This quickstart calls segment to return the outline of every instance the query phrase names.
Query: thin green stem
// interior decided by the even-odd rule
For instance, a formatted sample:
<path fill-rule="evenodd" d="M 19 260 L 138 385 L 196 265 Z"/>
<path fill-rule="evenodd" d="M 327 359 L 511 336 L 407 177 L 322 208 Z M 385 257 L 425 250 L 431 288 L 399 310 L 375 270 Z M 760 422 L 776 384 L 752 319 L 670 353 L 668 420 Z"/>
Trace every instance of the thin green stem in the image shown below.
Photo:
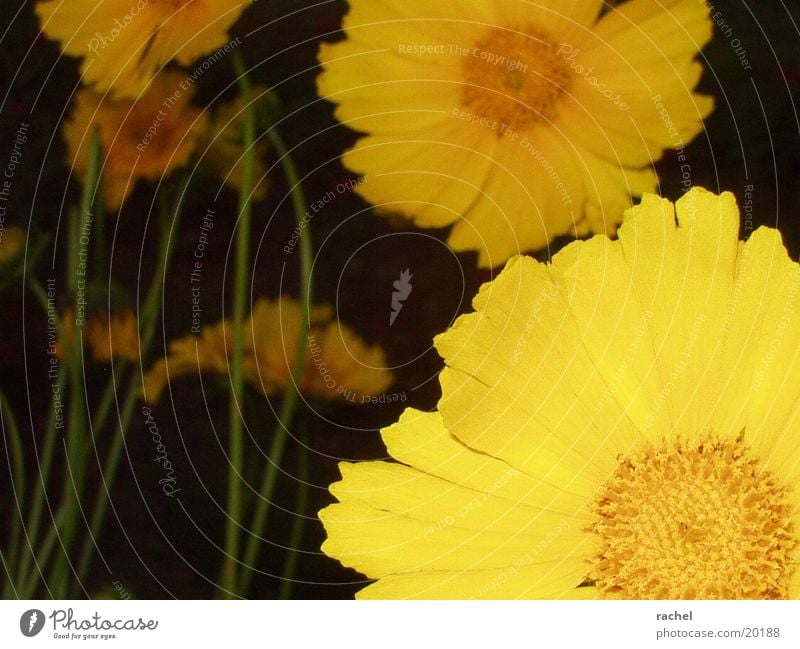
<path fill-rule="evenodd" d="M 96 201 L 99 191 L 101 160 L 102 155 L 99 128 L 95 127 L 92 132 L 90 141 L 89 156 L 80 205 L 80 213 L 84 218 L 92 216 L 92 208 Z"/>
<path fill-rule="evenodd" d="M 54 313 L 54 322 L 62 348 L 66 351 L 64 364 L 58 368 L 56 385 L 60 387 L 62 378 L 67 374 L 71 380 L 68 392 L 70 397 L 69 422 L 67 435 L 69 460 L 79 481 L 73 486 L 66 473 L 62 494 L 61 511 L 69 512 L 69 516 L 59 515 L 56 520 L 65 524 L 64 545 L 65 558 L 56 567 L 56 583 L 60 593 L 66 588 L 66 561 L 77 518 L 77 507 L 83 487 L 85 472 L 83 465 L 88 454 L 88 448 L 82 448 L 80 437 L 81 419 L 86 417 L 82 375 L 80 364 L 80 348 L 78 340 L 83 325 L 76 325 L 75 337 L 69 342 L 60 318 Z M 100 163 L 101 153 L 99 133 L 95 128 L 91 136 L 88 166 L 79 211 L 70 210 L 67 227 L 67 285 L 75 301 L 76 315 L 78 303 L 79 275 L 86 276 L 85 269 L 81 269 L 79 263 L 80 230 L 79 217 L 83 218 L 86 224 L 92 216 L 91 210 L 100 184 Z M 30 547 L 20 561 L 20 579 L 24 580 L 32 559 L 39 530 L 43 505 L 57 438 L 56 406 L 51 403 L 51 412 L 40 471 L 40 479 L 36 485 L 31 503 L 31 513 L 28 540 Z M 35 279 L 28 280 L 32 291 L 40 303 L 46 315 L 51 308 L 46 292 Z M 28 580 L 31 589 L 35 587 L 35 580 L 42 567 L 42 561 L 37 561 Z M 55 519 L 47 538 L 53 540 L 57 532 Z M 32 591 L 22 596 L 32 596 Z"/>
<path fill-rule="evenodd" d="M 28 285 L 34 295 L 42 308 L 44 314 L 49 318 L 50 302 L 47 293 L 39 281 L 32 277 L 28 279 Z M 58 339 L 62 343 L 62 347 L 69 344 L 64 326 L 59 313 L 56 310 L 52 315 L 54 321 L 54 325 Z"/>
<path fill-rule="evenodd" d="M 78 261 L 79 221 L 79 212 L 72 207 L 68 213 L 66 232 L 67 253 L 66 254 L 66 283 L 69 293 L 74 296 L 76 292 L 76 288 Z"/>
<path fill-rule="evenodd" d="M 300 429 L 298 437 L 298 467 L 297 480 L 298 484 L 294 515 L 288 545 L 288 556 L 283 569 L 278 598 L 283 599 L 289 599 L 294 586 L 294 578 L 306 523 L 307 519 L 305 513 L 308 507 L 310 470 L 307 427 L 304 420 L 300 423 Z"/>
<path fill-rule="evenodd" d="M 40 526 L 42 521 L 42 511 L 45 500 L 45 492 L 49 481 L 59 428 L 55 403 L 51 403 L 47 430 L 43 445 L 42 459 L 38 466 L 38 479 L 35 484 L 30 504 L 30 513 L 27 526 L 27 534 L 28 552 L 22 553 L 18 575 L 23 584 L 32 582 L 35 588 L 35 579 L 42 568 L 37 564 L 31 568 Z M 35 278 L 29 278 L 28 284 L 33 294 L 39 302 L 45 314 L 49 317 L 50 303 L 46 292 Z M 58 366 L 51 388 L 60 390 L 61 382 L 68 368 L 68 359 Z M 63 325 L 57 312 L 52 314 L 58 338 L 65 344 L 66 337 Z M 20 591 L 19 596 L 24 599 L 33 597 L 33 589 Z M 31 575 L 25 579 L 31 569 Z"/>
<path fill-rule="evenodd" d="M 76 572 L 79 584 L 85 579 L 96 548 L 96 540 L 100 533 L 105 517 L 109 503 L 110 493 L 118 471 L 126 434 L 138 399 L 138 384 L 132 380 L 126 393 L 120 415 L 120 427 L 117 435 L 113 437 L 106 459 L 102 475 L 102 483 L 97 492 L 90 519 L 88 533 L 84 539 L 77 564 Z M 136 378 L 136 373 L 132 373 L 132 377 Z"/>
<path fill-rule="evenodd" d="M 106 491 L 110 490 L 115 478 L 123 445 L 124 434 L 120 434 L 113 437 L 102 474 L 103 483 L 97 493 L 90 520 L 89 532 L 84 538 L 77 565 L 78 584 L 85 579 L 93 554 L 95 543 L 105 516 L 108 497 Z M 111 405 L 115 402 L 116 390 L 116 383 L 111 379 L 93 419 L 92 430 L 95 436 L 104 429 L 111 409 Z M 136 373 L 132 372 L 129 379 L 130 383 L 124 400 L 121 420 L 123 424 L 122 429 L 126 430 L 138 395 Z M 122 361 L 118 370 L 119 382 L 122 385 L 128 366 L 127 362 Z"/>
<path fill-rule="evenodd" d="M 11 460 L 12 468 L 12 482 L 14 506 L 9 507 L 12 516 L 11 521 L 7 571 L 17 564 L 20 550 L 22 517 L 22 513 L 25 504 L 26 492 L 24 457 L 20 431 L 10 403 L 4 392 L 0 388 L 0 420 L 3 430 L 3 435 L 7 442 L 6 448 Z M 8 572 L 8 578 L 3 591 L 3 596 L 6 600 L 14 595 L 14 577 Z"/>
<path fill-rule="evenodd" d="M 116 394 L 116 386 L 122 383 L 122 380 L 129 367 L 129 362 L 125 360 L 121 360 L 116 370 L 119 380 L 115 382 L 113 372 L 108 382 L 105 390 L 97 407 L 92 418 L 92 430 L 95 436 L 104 429 L 111 411 L 111 407 L 114 402 L 114 398 Z"/>
<path fill-rule="evenodd" d="M 89 532 L 85 538 L 77 564 L 77 574 L 80 582 L 85 579 L 96 548 L 95 541 L 101 531 L 109 503 L 110 494 L 116 477 L 127 433 L 139 394 L 139 375 L 135 372 L 131 372 L 128 386 L 120 413 L 118 434 L 112 436 L 112 440 L 101 475 L 102 485 L 98 490 L 92 510 L 89 527 Z M 183 201 L 191 179 L 187 178 L 180 186 L 178 199 L 173 210 L 163 209 L 160 221 L 159 265 L 147 293 L 142 311 L 141 324 L 140 349 L 143 357 L 147 356 L 154 339 L 161 305 L 162 285 L 173 254 L 176 237 L 173 233 L 177 230 L 182 214 Z M 101 430 L 105 425 L 107 414 L 103 407 L 105 398 L 96 414 L 93 424 L 93 430 Z M 121 366 L 120 373 L 124 372 L 125 367 Z M 117 393 L 111 390 L 112 396 Z"/>
<path fill-rule="evenodd" d="M 296 355 L 292 365 L 291 382 L 286 391 L 273 435 L 268 465 L 263 476 L 244 557 L 244 563 L 250 569 L 243 572 L 240 591 L 246 594 L 250 584 L 261 544 L 283 453 L 289 433 L 289 427 L 299 399 L 298 391 L 305 363 L 308 345 L 309 317 L 312 301 L 312 278 L 311 273 L 313 258 L 310 230 L 306 221 L 306 201 L 297 169 L 285 143 L 274 124 L 267 131 L 270 142 L 278 155 L 290 190 L 295 220 L 302 233 L 299 240 L 300 272 L 300 301 L 307 317 L 302 318 L 297 337 Z M 268 94 L 276 114 L 280 109 L 274 104 L 277 100 Z"/>
<path fill-rule="evenodd" d="M 243 405 L 244 393 L 244 324 L 247 305 L 250 256 L 250 235 L 252 214 L 251 195 L 253 186 L 256 128 L 256 116 L 252 95 L 252 89 L 243 59 L 238 52 L 234 52 L 233 61 L 245 107 L 242 138 L 243 156 L 243 170 L 239 198 L 239 219 L 236 236 L 232 318 L 231 391 L 229 410 L 229 454 L 230 458 L 225 539 L 225 556 L 222 567 L 220 595 L 225 598 L 234 597 L 238 579 L 237 568 L 240 546 L 240 534 L 243 505 L 242 490 L 244 459 Z"/>
<path fill-rule="evenodd" d="M 247 569 L 242 571 L 240 583 L 240 591 L 242 595 L 246 595 L 250 586 L 255 565 L 263 538 L 263 532 L 266 524 L 272 497 L 279 473 L 279 469 L 288 439 L 288 432 L 296 402 L 290 403 L 291 399 L 287 391 L 279 415 L 279 422 L 273 433 L 268 459 L 268 466 L 264 474 L 259 491 L 259 499 L 254 513 L 243 561 L 244 565 Z"/>
<path fill-rule="evenodd" d="M 76 531 L 85 484 L 86 469 L 90 448 L 87 432 L 89 414 L 87 409 L 82 360 L 82 334 L 86 312 L 86 287 L 89 252 L 82 242 L 85 228 L 88 237 L 94 220 L 92 209 L 97 197 L 101 165 L 101 148 L 99 131 L 96 127 L 92 132 L 89 148 L 89 157 L 80 206 L 79 217 L 83 222 L 79 225 L 76 218 L 71 219 L 68 269 L 69 269 L 68 283 L 72 289 L 74 326 L 74 333 L 71 341 L 62 343 L 69 349 L 70 362 L 69 383 L 69 406 L 66 443 L 68 469 L 64 474 L 60 509 L 63 513 L 63 528 L 60 538 L 62 553 L 53 569 L 54 596 L 59 599 L 65 597 L 69 588 L 69 575 L 71 564 L 69 557 Z"/>
<path fill-rule="evenodd" d="M 17 593 L 15 589 L 10 570 L 10 561 L 8 561 L 3 553 L 2 549 L 0 549 L 0 563 L 2 566 L 2 571 L 6 574 L 7 578 L 6 584 L 4 590 L 4 599 L 9 600 L 7 599 L 17 598 Z"/>
<path fill-rule="evenodd" d="M 108 265 L 106 257 L 107 253 L 106 230 L 106 219 L 102 181 L 100 177 L 97 189 L 97 199 L 95 203 L 95 213 L 93 227 L 94 259 L 94 275 L 95 279 L 98 283 L 107 279 L 107 271 Z"/>
<path fill-rule="evenodd" d="M 267 130 L 267 135 L 280 160 L 290 191 L 296 224 L 301 227 L 302 233 L 299 242 L 300 270 L 300 302 L 306 310 L 306 315 L 310 314 L 313 292 L 311 271 L 313 263 L 313 252 L 309 225 L 306 218 L 306 201 L 298 171 L 287 147 L 278 129 L 274 126 Z M 307 343 L 308 319 L 306 319 L 304 329 L 298 333 L 298 341 L 302 343 L 298 347 L 298 352 L 293 369 L 299 373 L 305 359 Z M 266 96 L 272 103 L 277 101 L 271 92 Z"/>
<path fill-rule="evenodd" d="M 31 599 L 36 590 L 36 585 L 43 576 L 52 552 L 56 546 L 56 542 L 59 537 L 59 529 L 63 521 L 64 515 L 64 510 L 60 509 L 55 514 L 44 538 L 38 550 L 36 565 L 28 576 L 27 580 L 22 583 L 22 587 L 19 591 L 19 599 Z"/>
<path fill-rule="evenodd" d="M 86 409 L 84 378 L 80 340 L 83 327 L 76 319 L 75 328 L 75 336 L 69 348 L 71 353 L 69 388 L 69 409 L 66 439 L 67 466 L 64 471 L 62 490 L 62 501 L 59 507 L 59 513 L 63 512 L 63 527 L 60 537 L 62 553 L 53 569 L 52 578 L 55 599 L 65 599 L 69 587 L 69 573 L 72 568 L 69 557 L 77 530 L 78 519 L 80 515 L 81 501 L 85 486 L 86 467 L 90 450 L 87 432 L 88 413 Z"/>
<path fill-rule="evenodd" d="M 88 159 L 86 174 L 83 185 L 79 212 L 80 218 L 84 219 L 84 223 L 93 218 L 92 208 L 98 198 L 99 190 L 102 152 L 101 147 L 99 128 L 95 126 L 90 136 Z M 77 288 L 79 269 L 80 226 L 78 217 L 74 210 L 70 210 L 68 224 L 67 249 L 67 283 L 74 298 Z"/>

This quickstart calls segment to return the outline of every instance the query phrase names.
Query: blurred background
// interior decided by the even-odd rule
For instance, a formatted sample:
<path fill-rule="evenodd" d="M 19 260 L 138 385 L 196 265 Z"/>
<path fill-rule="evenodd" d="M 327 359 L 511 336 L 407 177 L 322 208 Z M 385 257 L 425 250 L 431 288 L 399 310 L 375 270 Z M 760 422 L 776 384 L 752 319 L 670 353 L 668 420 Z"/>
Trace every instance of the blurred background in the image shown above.
<path fill-rule="evenodd" d="M 444 243 L 447 234 L 375 217 L 355 194 L 347 190 L 310 222 L 315 256 L 315 302 L 332 304 L 339 319 L 365 340 L 384 349 L 396 380 L 388 391 L 405 399 L 381 404 L 311 403 L 295 426 L 307 432 L 309 465 L 303 468 L 296 434 L 289 441 L 252 590 L 254 597 L 277 598 L 286 557 L 296 554 L 297 564 L 291 598 L 349 598 L 363 586 L 363 577 L 319 553 L 324 534 L 315 512 L 333 501 L 326 487 L 338 478 L 337 461 L 385 458 L 378 430 L 395 421 L 406 406 L 433 410 L 439 397 L 437 375 L 442 365 L 431 340 L 468 309 L 472 298 L 493 273 L 477 268 L 475 254 L 454 254 Z M 92 598 L 113 592 L 118 582 L 135 598 L 212 598 L 220 561 L 228 471 L 226 434 L 229 396 L 226 378 L 202 377 L 177 380 L 153 412 L 182 489 L 180 504 L 162 495 L 151 441 L 142 416 L 134 416 L 99 550 L 101 554 L 82 589 Z M 796 101 L 800 84 L 800 2 L 720 0 L 712 3 L 733 29 L 752 70 L 744 69 L 731 39 L 718 31 L 704 52 L 706 72 L 697 91 L 716 96 L 717 106 L 703 133 L 686 150 L 691 185 L 734 192 L 741 204 L 752 198 L 752 222 L 743 223 L 743 235 L 762 224 L 780 228 L 792 258 L 800 256 L 800 119 Z M 60 129 L 79 79 L 77 60 L 61 56 L 57 45 L 40 36 L 31 3 L 3 3 L 0 66 L 4 97 L 0 127 L 0 158 L 8 159 L 21 123 L 31 124 L 8 204 L 5 227 L 20 225 L 37 241 L 49 236 L 42 263 L 60 269 L 65 259 L 56 238 L 64 207 L 80 200 L 80 184 L 69 173 Z M 299 168 L 307 199 L 312 202 L 351 178 L 338 159 L 357 136 L 334 120 L 332 105 L 316 96 L 318 43 L 341 38 L 339 27 L 347 8 L 345 1 L 263 0 L 250 7 L 234 27 L 255 83 L 274 87 L 288 113 L 280 128 Z M 45 317 L 18 280 L 3 285 L 0 312 L 0 379 L 20 418 L 43 429 L 49 406 Z M 295 227 L 284 178 L 277 167 L 266 199 L 255 204 L 251 278 L 251 297 L 298 294 L 297 260 L 282 253 Z M 177 236 L 172 266 L 163 289 L 164 311 L 154 355 L 163 357 L 168 342 L 189 333 L 192 318 L 189 278 L 203 216 L 213 202 L 219 183 L 194 183 Z M 111 283 L 134 301 L 139 284 L 151 281 L 157 240 L 153 219 L 147 219 L 155 187 L 142 184 L 106 226 L 116 242 L 110 251 Z M 231 274 L 236 192 L 224 188 L 204 262 L 203 324 L 212 324 L 228 313 L 230 294 L 223 290 Z M 253 473 L 264 464 L 280 400 L 253 393 L 248 398 L 247 460 Z M 205 72 L 195 104 L 209 107 L 237 96 L 232 68 L 224 62 Z M 674 200 L 687 188 L 687 170 L 672 151 L 658 165 L 663 195 Z M 308 475 L 309 492 L 301 543 L 291 548 L 290 529 L 297 515 L 297 496 L 301 475 Z M 413 291 L 390 327 L 392 285 L 406 268 L 413 274 Z M 12 500 L 7 470 L 0 468 L 0 540 L 6 535 Z M 87 393 L 106 385 L 109 365 L 86 364 Z M 26 464 L 35 476 L 36 450 L 26 445 Z M 567 242 L 559 241 L 536 255 L 544 261 Z M 86 476 L 91 491 L 100 487 L 97 470 Z M 0 448 L 0 462 L 7 467 L 6 452 Z M 108 439 L 96 440 L 101 452 Z"/>

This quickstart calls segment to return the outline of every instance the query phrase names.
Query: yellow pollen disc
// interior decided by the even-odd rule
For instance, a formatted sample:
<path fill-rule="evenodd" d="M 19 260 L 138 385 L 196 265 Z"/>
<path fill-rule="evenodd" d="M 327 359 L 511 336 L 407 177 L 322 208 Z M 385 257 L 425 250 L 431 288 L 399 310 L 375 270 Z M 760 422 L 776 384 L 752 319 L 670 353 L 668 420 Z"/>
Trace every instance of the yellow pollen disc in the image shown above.
<path fill-rule="evenodd" d="M 464 59 L 463 68 L 465 85 L 462 100 L 464 108 L 499 125 L 505 125 L 513 131 L 520 131 L 552 118 L 559 101 L 567 91 L 573 75 L 569 63 L 564 54 L 558 54 L 558 46 L 543 32 L 534 28 L 522 29 L 503 29 L 494 26 L 478 41 Z"/>
<path fill-rule="evenodd" d="M 680 446 L 650 447 L 631 457 L 621 457 L 616 471 L 603 487 L 595 504 L 596 521 L 589 530 L 598 535 L 602 544 L 589 575 L 603 595 L 631 599 L 760 599 L 785 597 L 791 570 L 791 556 L 797 542 L 787 503 L 787 490 L 737 442 L 703 444 L 688 448 Z"/>

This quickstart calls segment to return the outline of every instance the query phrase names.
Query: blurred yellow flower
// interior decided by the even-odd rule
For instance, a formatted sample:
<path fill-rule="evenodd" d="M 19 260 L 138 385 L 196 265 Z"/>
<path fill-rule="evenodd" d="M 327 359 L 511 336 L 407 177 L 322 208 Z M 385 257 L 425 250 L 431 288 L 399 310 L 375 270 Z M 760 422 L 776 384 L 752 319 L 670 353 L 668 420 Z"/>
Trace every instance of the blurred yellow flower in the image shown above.
<path fill-rule="evenodd" d="M 151 403 L 157 403 L 170 380 L 202 372 L 209 372 L 223 375 L 228 372 L 228 357 L 232 344 L 232 330 L 229 322 L 225 321 L 201 328 L 199 335 L 192 335 L 170 342 L 168 356 L 155 362 L 143 379 L 143 396 Z"/>
<path fill-rule="evenodd" d="M 0 229 L 0 264 L 6 264 L 17 258 L 23 249 L 26 239 L 26 231 L 22 228 L 17 226 L 13 226 L 6 229 Z"/>
<path fill-rule="evenodd" d="M 230 41 L 226 32 L 250 2 L 246 0 L 96 0 L 92 2 L 77 0 L 51 0 L 36 4 L 36 11 L 42 24 L 42 31 L 50 38 L 58 41 L 66 54 L 83 58 L 81 69 L 84 82 L 102 93 L 110 89 L 116 97 L 136 97 L 145 90 L 167 62 L 174 60 L 187 66 L 204 54 L 214 53 L 209 60 L 210 65 L 239 45 L 239 41 Z"/>
<path fill-rule="evenodd" d="M 244 100 L 240 96 L 233 101 L 222 105 L 217 108 L 206 130 L 201 133 L 197 146 L 197 151 L 201 158 L 200 162 L 208 167 L 222 180 L 238 190 L 242 188 L 243 164 L 243 150 L 242 145 L 245 114 Z M 252 196 L 256 200 L 262 200 L 266 195 L 268 184 L 266 177 L 266 167 L 263 161 L 267 154 L 269 147 L 266 138 L 261 138 L 255 147 L 253 182 L 256 183 Z M 265 87 L 253 87 L 253 95 L 256 99 L 265 92 Z"/>
<path fill-rule="evenodd" d="M 678 160 L 686 161 L 684 146 L 702 130 L 702 121 L 713 109 L 712 99 L 692 92 L 704 69 L 694 60 L 713 33 L 706 3 L 695 0 L 630 0 L 605 10 L 603 0 L 485 0 L 432 0 L 424 2 L 350 0 L 343 27 L 348 39 L 320 47 L 319 59 L 324 69 L 318 80 L 319 94 L 337 104 L 336 115 L 341 122 L 366 135 L 344 157 L 345 165 L 368 180 L 356 190 L 382 213 L 400 212 L 421 227 L 453 226 L 447 242 L 455 251 L 478 250 L 480 266 L 493 268 L 521 251 L 541 248 L 560 235 L 580 236 L 592 232 L 613 233 L 632 197 L 655 190 L 657 179 L 651 165 L 668 149 L 678 150 Z"/>
<path fill-rule="evenodd" d="M 393 381 L 391 373 L 386 368 L 386 358 L 380 347 L 367 345 L 348 328 L 333 319 L 333 310 L 328 306 L 317 306 L 312 311 L 305 367 L 300 380 L 299 390 L 308 397 L 359 402 L 364 398 L 381 394 Z M 291 367 L 297 352 L 297 337 L 304 317 L 301 305 L 292 297 L 284 296 L 277 300 L 262 298 L 256 302 L 244 330 L 244 368 L 246 380 L 256 389 L 268 395 L 285 390 L 291 381 Z M 227 376 L 232 343 L 232 324 L 226 320 L 214 325 L 202 327 L 198 335 L 193 334 L 169 343 L 169 356 L 156 362 L 144 378 L 144 394 L 149 402 L 157 402 L 168 382 L 182 376 L 205 372 Z"/>
<path fill-rule="evenodd" d="M 103 192 L 109 209 L 116 210 L 132 190 L 137 180 L 157 181 L 165 177 L 175 168 L 188 164 L 200 134 L 207 128 L 208 117 L 190 103 L 196 89 L 181 90 L 182 75 L 174 72 L 165 72 L 157 77 L 145 95 L 136 101 L 110 99 L 88 88 L 81 89 L 76 95 L 72 112 L 64 127 L 64 135 L 67 145 L 69 160 L 79 176 L 85 175 L 88 166 L 92 129 L 98 128 L 103 154 L 102 164 Z"/>
<path fill-rule="evenodd" d="M 93 313 L 86 322 L 83 331 L 83 340 L 91 352 L 93 360 L 97 362 L 110 362 L 112 358 L 126 360 L 134 362 L 139 360 L 139 335 L 136 317 L 132 310 L 125 309 L 107 314 L 99 312 Z M 70 345 L 74 339 L 75 323 L 74 313 L 70 308 L 63 313 L 61 322 Z M 60 357 L 64 357 L 65 352 L 61 339 L 56 346 L 56 354 Z"/>
<path fill-rule="evenodd" d="M 475 313 L 462 316 L 435 344 L 445 361 L 438 412 L 408 411 L 382 434 L 394 462 L 341 463 L 343 479 L 330 487 L 339 502 L 319 512 L 328 534 L 322 550 L 377 581 L 358 594 L 366 598 L 530 598 L 727 599 L 800 598 L 800 322 L 800 266 L 790 259 L 776 230 L 761 227 L 744 244 L 737 239 L 740 217 L 734 198 L 694 189 L 674 205 L 651 194 L 627 213 L 617 241 L 601 236 L 570 244 L 547 265 L 518 256 L 474 300 Z"/>
<path fill-rule="evenodd" d="M 112 357 L 135 362 L 139 360 L 139 345 L 140 341 L 136 316 L 130 308 L 119 312 L 113 312 L 109 317 L 104 314 L 95 314 L 87 323 L 85 331 L 85 337 L 92 350 L 94 360 L 100 362 L 110 362 Z"/>

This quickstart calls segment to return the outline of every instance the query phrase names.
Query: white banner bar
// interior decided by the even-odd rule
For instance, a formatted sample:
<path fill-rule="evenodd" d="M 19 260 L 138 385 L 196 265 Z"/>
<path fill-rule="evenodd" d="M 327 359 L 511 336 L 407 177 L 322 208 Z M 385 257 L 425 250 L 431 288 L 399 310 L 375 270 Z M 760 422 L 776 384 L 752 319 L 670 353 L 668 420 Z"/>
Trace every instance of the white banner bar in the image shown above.
<path fill-rule="evenodd" d="M 300 647 L 304 649 L 387 649 L 521 647 L 575 646 L 654 647 L 686 646 L 775 648 L 800 646 L 800 602 L 442 602 L 250 601 L 228 602 L 200 601 L 131 601 L 8 601 L 0 602 L 0 647 L 103 646 L 119 648 L 198 647 Z"/>

